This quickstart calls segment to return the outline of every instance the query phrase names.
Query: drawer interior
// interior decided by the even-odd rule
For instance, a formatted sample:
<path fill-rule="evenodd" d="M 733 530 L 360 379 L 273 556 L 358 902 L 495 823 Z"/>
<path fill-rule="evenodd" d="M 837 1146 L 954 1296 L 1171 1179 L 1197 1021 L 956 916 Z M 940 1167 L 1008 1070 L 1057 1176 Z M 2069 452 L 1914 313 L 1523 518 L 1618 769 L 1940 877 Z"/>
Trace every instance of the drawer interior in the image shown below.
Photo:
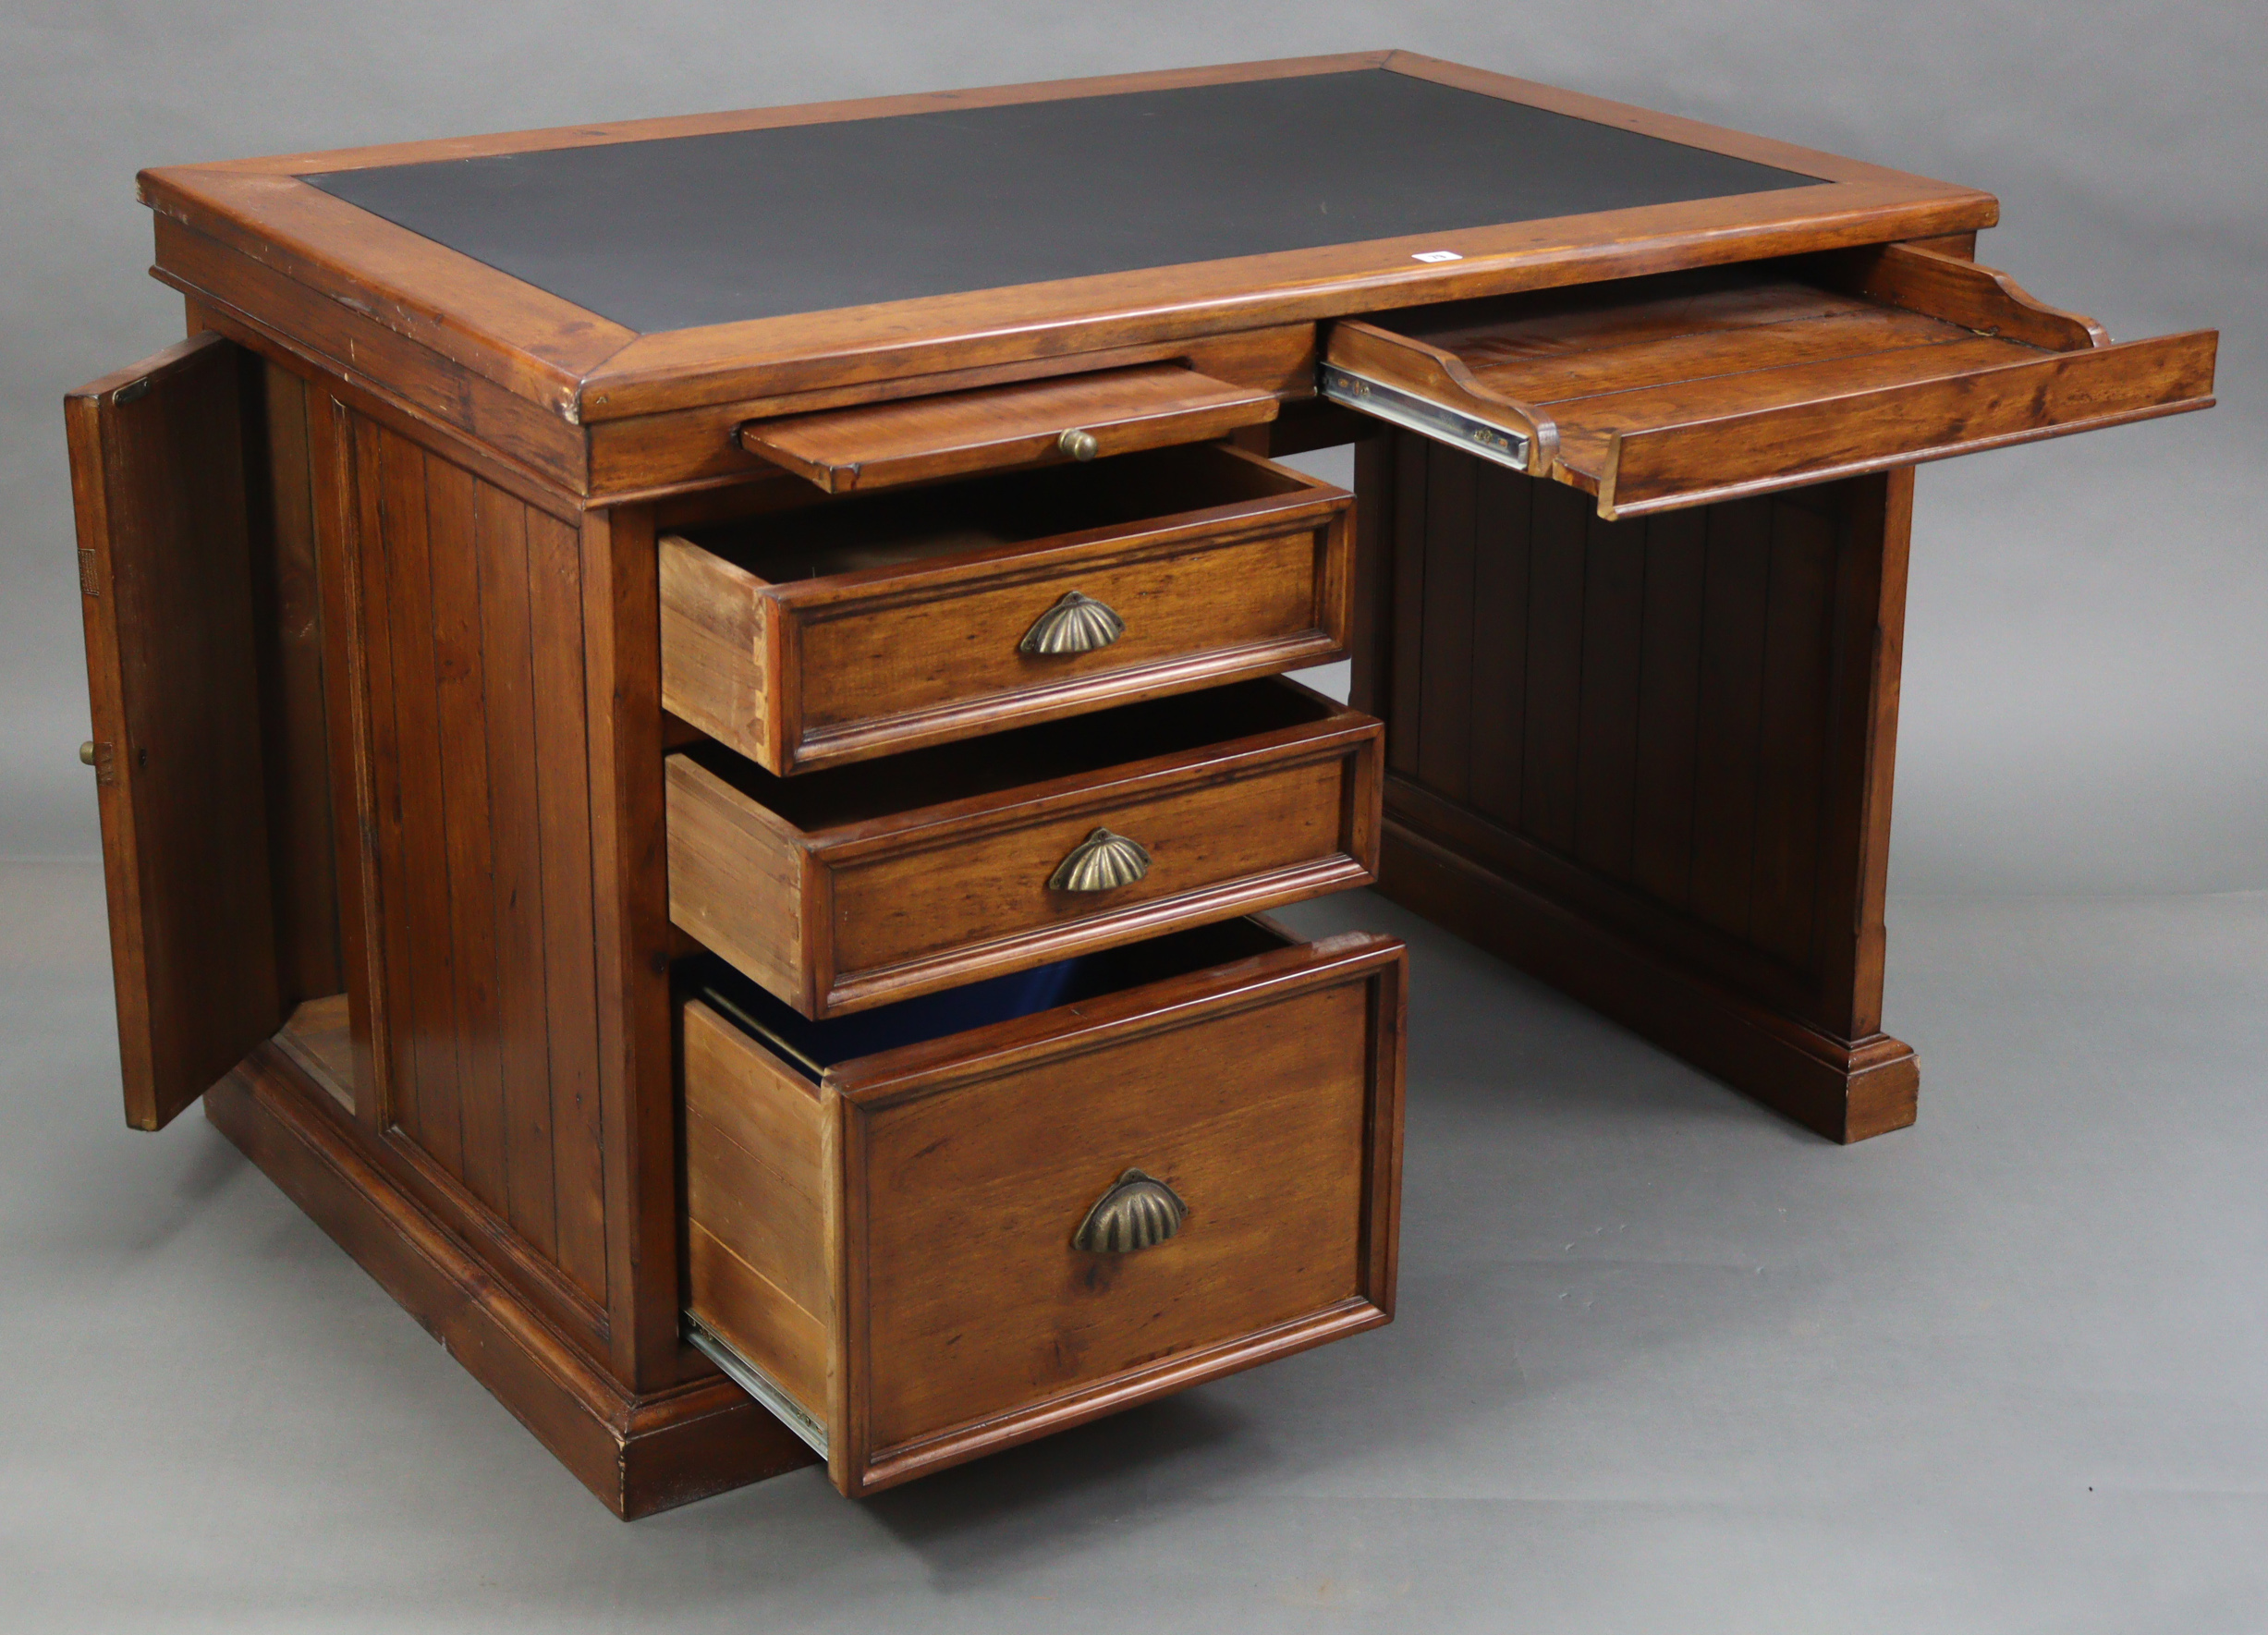
<path fill-rule="evenodd" d="M 2045 306 L 1990 268 L 1917 246 L 1896 246 L 1703 269 L 1389 312 L 1335 325 L 1324 368 L 1324 395 L 1507 465 L 1598 494 L 1604 517 L 1693 504 L 2209 404 L 2213 342 L 2210 332 L 2115 346 L 2092 320 Z"/>
<path fill-rule="evenodd" d="M 714 955 L 701 955 L 679 964 L 676 977 L 681 995 L 701 1000 L 772 1048 L 776 1055 L 815 1084 L 824 1069 L 852 1059 L 1050 1010 L 1286 947 L 1295 940 L 1266 921 L 1245 918 L 1187 930 L 820 1021 L 807 1019 Z"/>
<path fill-rule="evenodd" d="M 1328 700 L 1293 682 L 1269 677 L 1010 730 L 953 745 L 908 751 L 883 761 L 855 763 L 788 777 L 777 776 L 724 746 L 704 739 L 684 752 L 741 793 L 806 833 L 880 819 L 952 801 L 984 797 L 1323 722 L 1345 713 Z"/>
<path fill-rule="evenodd" d="M 1298 473 L 1213 445 L 1195 445 L 929 486 L 916 491 L 855 496 L 683 529 L 683 536 L 763 582 L 775 584 L 908 565 L 961 553 L 1112 530 L 1243 504 L 1303 494 L 1320 486 Z"/>

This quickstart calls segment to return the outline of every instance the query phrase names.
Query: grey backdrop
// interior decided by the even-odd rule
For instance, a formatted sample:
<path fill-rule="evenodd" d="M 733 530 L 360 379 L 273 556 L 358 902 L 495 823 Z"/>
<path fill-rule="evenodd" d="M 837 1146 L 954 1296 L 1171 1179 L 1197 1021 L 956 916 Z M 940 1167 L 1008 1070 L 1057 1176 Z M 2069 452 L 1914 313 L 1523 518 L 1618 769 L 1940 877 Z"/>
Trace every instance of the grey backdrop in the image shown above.
<path fill-rule="evenodd" d="M 359 4 L 0 1 L 0 1629 L 1211 1629 L 2234 1631 L 2268 1628 L 2268 1113 L 2257 1042 L 2268 1027 L 2268 450 L 2262 269 L 2268 262 L 2268 10 L 2255 0 L 2104 6 L 1799 0 L 1076 5 Z M 59 396 L 178 336 L 179 301 L 145 276 L 150 228 L 129 186 L 138 166 L 448 133 L 1398 44 L 1990 188 L 2005 205 L 1984 257 L 2126 336 L 2213 322 L 2225 330 L 2220 410 L 1927 469 L 1919 490 L 1893 880 L 1889 1019 L 1924 1055 L 1922 1125 L 1837 1152 L 1365 893 L 1299 909 L 1300 923 L 1396 930 L 1413 945 L 1411 1082 L 1401 1313 L 1394 1327 L 855 1507 L 805 1471 L 626 1530 L 608 1519 L 471 1381 L 199 1118 L 151 1139 L 120 1130 L 96 846 Z"/>
<path fill-rule="evenodd" d="M 2050 299 L 2101 317 L 2119 337 L 2213 322 L 2224 328 L 2222 409 L 2196 417 L 1927 469 L 1920 484 L 1893 886 L 1896 891 L 2219 889 L 2268 884 L 2268 556 L 2260 543 L 2268 322 L 2260 291 L 2268 231 L 2268 6 L 2257 0 L 2051 6 L 2035 0 L 1713 0 L 1360 4 L 1356 1 L 769 5 L 565 0 L 497 8 L 416 0 L 322 5 L 8 0 L 0 28 L 0 179 L 8 229 L 0 238 L 0 857 L 92 856 L 92 799 L 74 754 L 86 725 L 59 396 L 178 336 L 179 300 L 146 276 L 150 226 L 130 189 L 142 165 L 514 128 L 1398 44 L 1989 189 L 2004 205 L 1982 252 Z"/>

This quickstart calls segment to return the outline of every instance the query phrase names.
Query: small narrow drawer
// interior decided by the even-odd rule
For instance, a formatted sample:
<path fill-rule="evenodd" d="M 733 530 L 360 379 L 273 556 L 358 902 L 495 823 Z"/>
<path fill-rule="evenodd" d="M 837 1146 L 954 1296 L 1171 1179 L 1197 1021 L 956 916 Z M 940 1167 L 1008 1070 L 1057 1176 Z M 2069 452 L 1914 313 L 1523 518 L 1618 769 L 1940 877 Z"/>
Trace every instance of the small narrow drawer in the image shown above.
<path fill-rule="evenodd" d="M 1107 456 L 1215 437 L 1275 418 L 1279 401 L 1271 390 L 1223 382 L 1175 362 L 1018 382 L 936 396 L 890 400 L 747 424 L 737 434 L 742 445 L 833 494 L 881 488 L 1007 467 Z"/>
<path fill-rule="evenodd" d="M 666 780 L 671 914 L 675 924 L 808 1017 L 829 1016 L 1370 882 L 1377 863 L 1381 725 L 1283 677 L 1267 677 L 784 780 L 713 743 L 670 756 Z"/>
<path fill-rule="evenodd" d="M 1343 653 L 1348 617 L 1348 494 L 1225 445 L 1197 445 L 885 494 L 830 500 L 665 534 L 659 543 L 664 703 L 673 714 L 781 775 L 1324 661 Z"/>
<path fill-rule="evenodd" d="M 830 1022 L 808 1023 L 713 960 L 688 972 L 682 1010 L 690 1337 L 823 1454 L 836 1486 L 854 1497 L 1391 1320 L 1401 1136 L 1403 948 L 1394 939 L 1357 934 L 1300 945 L 1261 921 L 1227 922 Z"/>

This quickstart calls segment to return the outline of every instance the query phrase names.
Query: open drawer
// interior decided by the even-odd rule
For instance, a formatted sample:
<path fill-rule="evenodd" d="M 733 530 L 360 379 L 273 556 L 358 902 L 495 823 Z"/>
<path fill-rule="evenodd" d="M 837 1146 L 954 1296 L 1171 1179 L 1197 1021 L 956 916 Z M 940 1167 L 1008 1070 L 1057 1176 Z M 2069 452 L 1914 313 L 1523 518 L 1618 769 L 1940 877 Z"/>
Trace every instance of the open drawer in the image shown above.
<path fill-rule="evenodd" d="M 2116 345 L 2093 321 L 2042 306 L 1999 273 L 1917 245 L 1884 245 L 1820 256 L 1699 270 L 1386 313 L 1334 326 L 1319 382 L 1323 396 L 1498 462 L 1594 494 L 1605 519 L 1698 504 L 2211 406 L 2217 334 L 2210 330 Z"/>
<path fill-rule="evenodd" d="M 1376 866 L 1382 763 L 1380 723 L 1282 677 L 1267 677 L 783 779 L 713 743 L 694 744 L 666 761 L 670 908 L 675 923 L 807 1017 L 827 1017 L 1369 882 Z"/>
<path fill-rule="evenodd" d="M 824 1456 L 838 1489 L 857 1496 L 1390 1320 L 1401 1140 L 1402 945 L 1360 933 L 1301 945 L 1265 921 L 1240 919 L 826 1022 L 807 1022 L 716 961 L 698 960 L 681 973 L 689 1336 Z"/>
<path fill-rule="evenodd" d="M 659 539 L 663 703 L 670 712 L 777 775 L 965 738 L 1114 704 L 1326 662 L 1342 654 L 1348 622 L 1347 493 L 1221 444 L 1175 447 L 882 494 L 811 501 L 792 508 L 691 525 Z"/>

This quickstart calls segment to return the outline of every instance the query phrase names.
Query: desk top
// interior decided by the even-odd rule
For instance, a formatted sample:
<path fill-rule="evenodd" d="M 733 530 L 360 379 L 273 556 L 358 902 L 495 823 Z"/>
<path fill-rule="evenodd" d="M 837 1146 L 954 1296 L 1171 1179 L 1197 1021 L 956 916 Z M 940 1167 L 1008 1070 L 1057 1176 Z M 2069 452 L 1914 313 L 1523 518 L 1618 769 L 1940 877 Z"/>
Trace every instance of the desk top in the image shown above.
<path fill-rule="evenodd" d="M 316 173 L 306 179 L 326 192 L 641 334 L 1143 270 L 1814 186 L 1821 178 L 1560 112 L 1377 67 L 1156 89 Z"/>
<path fill-rule="evenodd" d="M 902 394 L 909 377 L 1017 368 L 1431 302 L 1894 239 L 1972 232 L 1997 218 L 1989 194 L 1475 69 L 1390 52 L 443 140 L 145 171 L 141 195 L 158 214 L 157 275 L 198 299 L 464 426 L 457 401 L 491 388 L 568 427 L 823 393 Z"/>

